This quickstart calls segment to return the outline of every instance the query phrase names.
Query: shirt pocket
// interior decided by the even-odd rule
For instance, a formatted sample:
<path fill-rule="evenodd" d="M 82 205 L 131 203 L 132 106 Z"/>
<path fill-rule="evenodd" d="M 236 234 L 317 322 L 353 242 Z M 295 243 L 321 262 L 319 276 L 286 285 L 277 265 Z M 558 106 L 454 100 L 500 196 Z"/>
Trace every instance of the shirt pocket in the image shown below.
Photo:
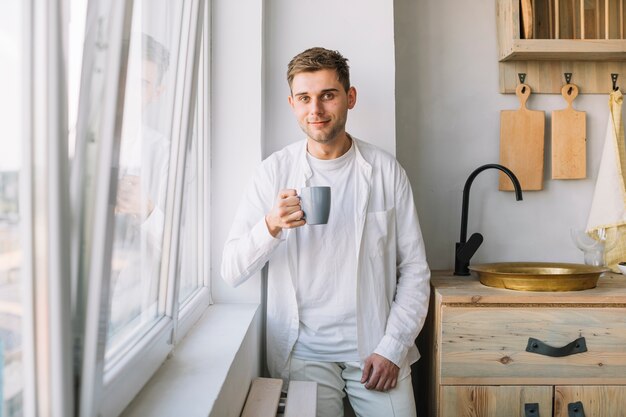
<path fill-rule="evenodd" d="M 369 212 L 367 213 L 365 222 L 364 235 L 365 242 L 364 247 L 366 251 L 365 255 L 371 258 L 379 258 L 388 255 L 390 238 L 393 234 L 393 221 L 394 209 L 384 210 L 386 211 Z"/>

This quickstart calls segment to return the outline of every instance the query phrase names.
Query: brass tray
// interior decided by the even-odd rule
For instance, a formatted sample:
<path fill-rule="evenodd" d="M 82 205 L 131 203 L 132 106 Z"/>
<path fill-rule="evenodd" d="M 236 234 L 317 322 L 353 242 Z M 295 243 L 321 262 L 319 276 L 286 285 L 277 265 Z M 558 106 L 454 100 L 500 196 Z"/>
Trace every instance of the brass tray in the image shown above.
<path fill-rule="evenodd" d="M 510 262 L 508 263 L 497 263 L 470 265 L 469 269 L 477 276 L 482 284 L 492 287 L 523 291 L 576 291 L 594 288 L 601 274 L 611 270 L 607 268 L 581 264 L 536 262 Z"/>

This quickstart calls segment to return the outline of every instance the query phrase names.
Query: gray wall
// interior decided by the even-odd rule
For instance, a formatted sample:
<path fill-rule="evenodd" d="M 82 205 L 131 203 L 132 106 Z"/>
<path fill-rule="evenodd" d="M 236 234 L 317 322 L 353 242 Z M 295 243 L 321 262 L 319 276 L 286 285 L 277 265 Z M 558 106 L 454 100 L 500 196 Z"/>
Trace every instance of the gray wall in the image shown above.
<path fill-rule="evenodd" d="M 495 0 L 479 0 L 468 2 L 452 0 L 395 0 L 395 15 L 397 156 L 409 174 L 426 243 L 429 262 L 433 269 L 453 269 L 454 243 L 459 240 L 462 191 L 467 176 L 478 166 L 499 161 L 499 130 L 500 110 L 519 108 L 519 103 L 515 95 L 506 95 L 498 93 L 498 75 Z M 485 241 L 472 262 L 523 261 L 546 261 L 583 262 L 582 253 L 571 242 L 569 228 L 585 228 L 605 135 L 608 116 L 608 95 L 579 95 L 574 104 L 574 108 L 587 112 L 587 180 L 550 180 L 550 114 L 552 110 L 566 108 L 566 104 L 561 95 L 544 95 L 530 96 L 528 108 L 546 111 L 546 137 L 543 191 L 525 192 L 523 201 L 516 202 L 512 193 L 497 191 L 498 171 L 491 170 L 481 173 L 474 182 L 471 193 L 468 234 L 478 231 L 484 235 Z M 576 84 L 576 73 L 571 81 Z"/>
<path fill-rule="evenodd" d="M 263 87 L 263 44 L 263 2 L 259 0 L 212 0 L 212 32 L 211 139 L 211 271 L 212 294 L 214 302 L 260 302 L 261 282 L 259 273 L 237 288 L 232 288 L 221 279 L 220 270 L 223 247 L 241 196 L 241 190 L 247 185 L 257 165 L 261 160 L 261 146 Z"/>

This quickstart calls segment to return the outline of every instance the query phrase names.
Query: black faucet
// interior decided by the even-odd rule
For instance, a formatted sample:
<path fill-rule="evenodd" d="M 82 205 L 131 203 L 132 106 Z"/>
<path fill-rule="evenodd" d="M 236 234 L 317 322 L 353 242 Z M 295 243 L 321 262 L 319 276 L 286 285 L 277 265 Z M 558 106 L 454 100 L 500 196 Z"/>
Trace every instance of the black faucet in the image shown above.
<path fill-rule="evenodd" d="M 488 164 L 481 166 L 471 173 L 466 181 L 463 192 L 460 242 L 456 242 L 455 263 L 455 268 L 454 275 L 461 275 L 466 276 L 470 274 L 468 267 L 470 260 L 483 241 L 483 236 L 479 233 L 474 233 L 467 241 L 467 230 L 469 203 L 469 197 L 471 185 L 475 177 L 481 172 L 487 169 L 497 169 L 508 175 L 514 185 L 516 200 L 519 201 L 523 199 L 521 187 L 517 178 L 511 170 L 499 164 Z"/>

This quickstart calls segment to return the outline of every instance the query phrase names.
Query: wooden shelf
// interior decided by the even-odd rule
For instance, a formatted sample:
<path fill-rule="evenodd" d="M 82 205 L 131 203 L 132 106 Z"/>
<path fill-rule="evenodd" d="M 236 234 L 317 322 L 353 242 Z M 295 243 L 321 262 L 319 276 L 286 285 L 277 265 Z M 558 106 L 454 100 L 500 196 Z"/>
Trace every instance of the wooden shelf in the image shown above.
<path fill-rule="evenodd" d="M 525 83 L 531 88 L 532 93 L 561 94 L 561 87 L 565 84 L 564 73 L 572 73 L 572 83 L 579 87 L 579 94 L 608 94 L 612 88 L 611 73 L 616 73 L 620 75 L 616 85 L 626 87 L 626 61 L 573 61 L 539 60 L 532 61 L 516 60 L 499 62 L 500 76 L 500 93 L 513 94 L 519 82 L 518 73 L 526 73 Z"/>
<path fill-rule="evenodd" d="M 563 73 L 570 71 L 573 75 L 572 82 L 578 86 L 581 94 L 597 93 L 608 94 L 611 90 L 611 73 L 620 74 L 618 84 L 626 82 L 626 9 L 625 0 L 596 0 L 594 4 L 597 9 L 587 10 L 589 1 L 581 0 L 568 1 L 564 0 L 535 0 L 532 6 L 537 8 L 532 16 L 533 24 L 532 34 L 539 39 L 523 39 L 521 28 L 523 24 L 520 19 L 520 0 L 496 0 L 497 22 L 500 69 L 500 93 L 514 93 L 518 82 L 517 73 L 527 73 L 526 82 L 534 93 L 545 93 L 560 94 L 561 87 L 565 84 Z M 562 10 L 559 18 L 565 22 L 557 21 L 553 10 L 559 3 Z M 561 37 L 570 37 L 573 39 L 558 39 L 559 31 L 555 29 L 558 25 Z M 581 15 L 586 15 L 587 21 L 581 19 Z M 546 11 L 550 9 L 549 18 Z M 542 13 L 538 18 L 537 13 Z M 566 3 L 567 9 L 563 8 Z"/>
<path fill-rule="evenodd" d="M 566 40 L 544 39 L 516 39 L 511 41 L 508 49 L 500 49 L 500 61 L 504 62 L 515 60 L 557 60 L 580 61 L 626 61 L 626 40 Z"/>

